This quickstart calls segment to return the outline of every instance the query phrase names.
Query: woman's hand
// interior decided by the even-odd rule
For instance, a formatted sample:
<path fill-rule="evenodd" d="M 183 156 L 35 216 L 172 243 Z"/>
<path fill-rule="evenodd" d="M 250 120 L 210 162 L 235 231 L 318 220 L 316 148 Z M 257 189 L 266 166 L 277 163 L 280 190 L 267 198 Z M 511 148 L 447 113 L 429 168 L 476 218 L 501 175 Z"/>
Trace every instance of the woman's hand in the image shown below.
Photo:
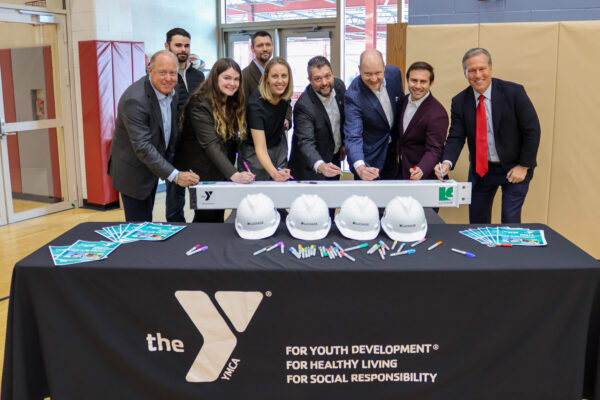
<path fill-rule="evenodd" d="M 236 183 L 246 184 L 249 183 L 253 182 L 255 179 L 255 175 L 249 172 L 235 172 L 230 178 L 230 180 Z"/>
<path fill-rule="evenodd" d="M 272 178 L 272 179 L 278 182 L 284 182 L 290 179 L 290 169 L 279 169 L 272 173 L 269 174 Z"/>

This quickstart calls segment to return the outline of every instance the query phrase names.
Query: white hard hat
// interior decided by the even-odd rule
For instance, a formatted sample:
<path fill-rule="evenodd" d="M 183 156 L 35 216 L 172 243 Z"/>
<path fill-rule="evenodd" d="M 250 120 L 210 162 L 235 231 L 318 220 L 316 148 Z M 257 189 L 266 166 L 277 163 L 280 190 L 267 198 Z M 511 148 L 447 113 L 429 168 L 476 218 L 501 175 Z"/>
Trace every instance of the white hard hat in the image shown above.
<path fill-rule="evenodd" d="M 402 197 L 398 196 L 391 200 L 386 207 L 384 214 L 381 220 L 382 228 L 391 239 L 406 242 L 417 241 L 425 237 L 427 230 L 427 223 L 423 208 L 419 202 L 412 197 Z"/>
<path fill-rule="evenodd" d="M 380 231 L 380 225 L 378 208 L 374 202 L 366 196 L 352 195 L 343 202 L 341 207 L 335 218 L 335 223 L 339 231 L 347 238 L 357 240 L 371 240 L 377 237 Z"/>
<path fill-rule="evenodd" d="M 286 219 L 286 224 L 289 232 L 295 238 L 303 240 L 317 240 L 326 237 L 331 227 L 331 219 L 329 215 L 329 211 L 327 205 L 323 199 L 317 195 L 303 194 L 294 200 L 290 207 L 289 213 Z"/>
<path fill-rule="evenodd" d="M 275 209 L 273 201 L 267 196 L 262 193 L 250 194 L 244 197 L 238 205 L 235 220 L 235 229 L 240 236 L 245 239 L 262 239 L 272 236 L 275 232 L 280 222 L 280 213 Z"/>

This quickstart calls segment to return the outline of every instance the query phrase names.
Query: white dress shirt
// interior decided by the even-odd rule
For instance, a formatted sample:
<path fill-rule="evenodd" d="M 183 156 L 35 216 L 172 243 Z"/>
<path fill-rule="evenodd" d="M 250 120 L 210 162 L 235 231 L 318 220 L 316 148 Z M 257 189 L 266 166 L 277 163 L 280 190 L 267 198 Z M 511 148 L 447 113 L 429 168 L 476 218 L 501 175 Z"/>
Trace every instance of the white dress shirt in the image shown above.
<path fill-rule="evenodd" d="M 317 96 L 322 103 L 325 109 L 331 124 L 333 134 L 334 144 L 334 154 L 337 154 L 341 146 L 341 138 L 340 127 L 341 117 L 337 103 L 335 97 L 336 93 L 333 87 L 330 94 L 327 98 L 323 96 L 315 90 Z M 318 173 L 318 167 L 324 162 L 322 159 L 315 162 L 313 169 Z"/>

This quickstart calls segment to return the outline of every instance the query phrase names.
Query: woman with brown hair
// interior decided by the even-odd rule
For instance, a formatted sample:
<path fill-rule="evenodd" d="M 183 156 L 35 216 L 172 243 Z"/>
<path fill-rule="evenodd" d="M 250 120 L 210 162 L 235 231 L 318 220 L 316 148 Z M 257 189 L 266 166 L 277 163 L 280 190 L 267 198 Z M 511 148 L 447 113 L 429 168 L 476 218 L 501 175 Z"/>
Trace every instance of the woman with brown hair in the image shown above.
<path fill-rule="evenodd" d="M 183 130 L 174 165 L 180 170 L 191 170 L 198 174 L 202 181 L 225 181 L 230 180 L 237 183 L 251 183 L 255 177 L 251 172 L 238 172 L 234 166 L 237 144 L 246 137 L 245 100 L 241 87 L 241 71 L 239 65 L 231 58 L 222 58 L 217 61 L 212 68 L 208 77 L 190 97 L 183 110 L 182 119 Z M 194 222 L 224 222 L 224 210 L 195 210 Z"/>
<path fill-rule="evenodd" d="M 287 166 L 287 139 L 284 126 L 285 118 L 293 91 L 291 68 L 284 58 L 274 57 L 265 66 L 264 72 L 259 84 L 258 90 L 251 94 L 246 104 L 248 125 L 251 133 L 244 142 L 240 145 L 238 167 L 239 171 L 250 170 L 256 175 L 256 180 L 273 180 L 282 182 L 290 179 L 290 171 Z"/>

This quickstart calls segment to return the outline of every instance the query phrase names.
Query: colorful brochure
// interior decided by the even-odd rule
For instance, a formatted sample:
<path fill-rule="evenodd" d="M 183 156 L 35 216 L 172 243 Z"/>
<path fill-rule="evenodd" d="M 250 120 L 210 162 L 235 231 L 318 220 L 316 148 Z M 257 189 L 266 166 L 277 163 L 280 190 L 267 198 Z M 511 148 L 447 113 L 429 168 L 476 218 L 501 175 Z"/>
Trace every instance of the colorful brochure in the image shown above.
<path fill-rule="evenodd" d="M 460 233 L 470 238 L 475 240 L 484 245 L 491 247 L 503 245 L 524 246 L 546 246 L 547 244 L 543 230 L 532 230 L 525 228 L 497 227 L 483 227 L 460 231 Z"/>
<path fill-rule="evenodd" d="M 83 262 L 95 261 L 100 260 L 105 258 L 121 244 L 120 242 L 110 242 L 102 241 L 98 242 L 90 241 L 84 241 L 80 240 L 70 246 L 49 246 L 55 265 L 60 266 Z M 59 253 L 60 250 L 64 250 L 63 251 Z"/>

